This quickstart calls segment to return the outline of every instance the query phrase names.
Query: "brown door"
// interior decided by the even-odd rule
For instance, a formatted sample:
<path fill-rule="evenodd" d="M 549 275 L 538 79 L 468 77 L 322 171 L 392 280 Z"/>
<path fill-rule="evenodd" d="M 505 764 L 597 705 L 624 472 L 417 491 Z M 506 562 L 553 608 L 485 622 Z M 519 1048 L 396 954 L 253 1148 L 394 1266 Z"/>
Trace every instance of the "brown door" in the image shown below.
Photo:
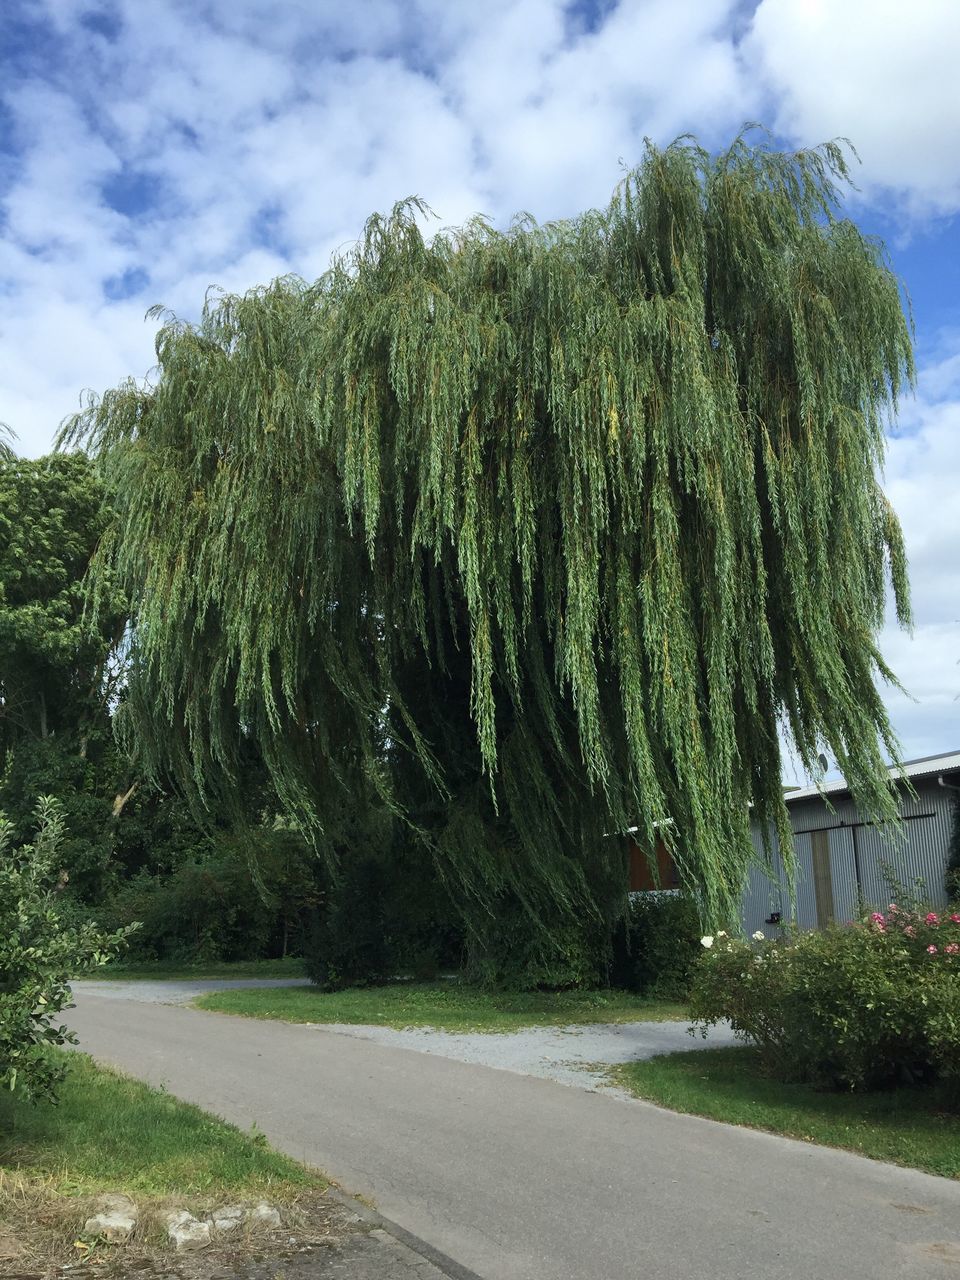
<path fill-rule="evenodd" d="M 829 841 L 829 833 L 825 831 L 814 831 L 811 836 L 813 873 L 818 927 L 823 928 L 834 921 L 834 906 Z"/>

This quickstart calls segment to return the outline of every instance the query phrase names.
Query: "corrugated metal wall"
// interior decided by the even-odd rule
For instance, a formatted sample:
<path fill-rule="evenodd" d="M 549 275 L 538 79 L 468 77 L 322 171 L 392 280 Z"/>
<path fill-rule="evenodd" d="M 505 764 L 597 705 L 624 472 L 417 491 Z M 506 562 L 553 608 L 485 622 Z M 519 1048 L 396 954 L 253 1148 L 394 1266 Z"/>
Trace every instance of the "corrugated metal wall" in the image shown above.
<path fill-rule="evenodd" d="M 935 778 L 915 781 L 916 799 L 905 799 L 900 807 L 904 819 L 901 842 L 895 843 L 894 831 L 864 824 L 850 797 L 835 798 L 831 808 L 820 798 L 799 801 L 789 806 L 797 865 L 796 902 L 792 905 L 775 835 L 772 831 L 773 873 L 768 877 L 758 866 L 752 870 L 744 898 L 743 925 L 749 935 L 759 929 L 774 937 L 778 931 L 775 924 L 766 923 L 773 912 L 781 911 L 784 922 L 793 919 L 803 928 L 816 928 L 819 924 L 814 888 L 812 832 L 824 831 L 828 844 L 835 920 L 845 921 L 858 915 L 857 869 L 864 902 L 870 907 L 885 907 L 892 899 L 887 875 L 912 893 L 917 882 L 922 880 L 924 900 L 941 905 L 946 901 L 943 885 L 955 793 L 939 786 Z M 752 832 L 754 846 L 762 857 L 762 833 L 757 826 Z"/>

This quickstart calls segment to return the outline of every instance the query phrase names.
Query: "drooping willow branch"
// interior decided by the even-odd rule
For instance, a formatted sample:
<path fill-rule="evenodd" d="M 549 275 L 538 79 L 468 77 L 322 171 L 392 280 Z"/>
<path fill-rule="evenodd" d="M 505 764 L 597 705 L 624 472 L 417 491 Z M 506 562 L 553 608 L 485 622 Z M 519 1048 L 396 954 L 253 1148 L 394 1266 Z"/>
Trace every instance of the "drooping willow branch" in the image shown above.
<path fill-rule="evenodd" d="M 839 145 L 786 155 L 740 139 L 716 159 L 688 141 L 648 152 L 604 209 L 542 226 L 525 219 L 500 233 L 481 220 L 425 239 L 417 200 L 370 219 L 360 242 L 313 285 L 292 278 L 208 304 L 196 327 L 170 319 L 159 335 L 156 385 L 125 384 L 89 407 L 66 431 L 97 454 L 119 517 L 98 561 L 135 599 L 136 680 L 126 714 L 147 755 L 216 804 L 228 802 L 243 740 L 255 740 L 285 806 L 328 834 L 349 802 L 383 806 L 403 816 L 468 895 L 510 884 L 530 902 L 582 897 L 594 868 L 614 858 L 604 833 L 638 824 L 648 842 L 669 831 L 684 878 L 699 888 L 707 920 L 731 913 L 750 858 L 749 811 L 784 828 L 779 733 L 786 729 L 809 768 L 826 745 L 869 809 L 891 813 L 881 754 L 897 749 L 875 678 L 890 678 L 876 644 L 890 580 L 901 622 L 910 611 L 900 529 L 879 485 L 886 421 L 913 372 L 909 327 L 883 249 L 837 212 L 847 164 Z"/>

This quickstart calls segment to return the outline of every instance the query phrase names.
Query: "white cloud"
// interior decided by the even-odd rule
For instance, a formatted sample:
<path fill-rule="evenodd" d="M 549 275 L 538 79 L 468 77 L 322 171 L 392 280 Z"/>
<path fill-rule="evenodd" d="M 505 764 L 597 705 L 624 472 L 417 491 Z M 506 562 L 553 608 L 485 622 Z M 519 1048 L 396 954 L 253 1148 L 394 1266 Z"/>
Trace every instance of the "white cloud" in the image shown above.
<path fill-rule="evenodd" d="M 153 365 L 153 327 L 141 318 L 155 301 L 194 317 L 211 282 L 240 291 L 288 270 L 318 276 L 334 249 L 357 236 L 367 215 L 413 193 L 425 197 L 446 224 L 480 211 L 502 222 L 521 209 L 545 220 L 606 201 L 625 164 L 638 160 L 645 134 L 661 144 L 690 129 L 709 145 L 723 144 L 746 118 L 767 119 L 790 144 L 848 134 L 861 151 L 863 198 L 895 206 L 904 222 L 960 210 L 960 11 L 953 0 L 762 0 L 751 15 L 740 0 L 622 0 L 591 24 L 559 0 L 490 0 L 483 6 L 439 0 L 290 0 L 274 6 L 234 0 L 18 0 L 23 13 L 56 31 L 51 56 L 10 63 L 0 87 L 15 150 L 4 159 L 0 217 L 0 416 L 18 431 L 23 452 L 41 453 L 86 386 L 101 389 Z M 903 519 L 912 566 L 917 624 L 915 639 L 886 635 L 889 660 L 919 701 L 889 700 L 909 755 L 957 745 L 960 627 L 958 471 L 954 443 L 960 430 L 960 339 L 948 335 L 941 359 L 923 372 L 919 395 L 891 449 L 887 486 Z"/>
<path fill-rule="evenodd" d="M 412 193 L 424 196 L 446 225 L 481 211 L 502 222 L 521 209 L 549 219 L 607 200 L 625 162 L 639 158 L 645 133 L 662 142 L 691 127 L 717 142 L 735 128 L 751 99 L 729 31 L 737 0 L 627 0 L 592 31 L 573 21 L 561 0 L 493 0 L 482 8 L 431 0 L 347 6 L 303 0 L 266 10 L 254 3 L 119 0 L 111 9 L 93 0 L 23 0 L 33 17 L 46 15 L 60 42 L 57 57 L 18 77 L 15 65 L 2 96 L 13 113 L 20 155 L 4 198 L 5 225 L 0 240 L 3 287 L 21 323 L 5 326 L 0 415 L 12 422 L 27 453 L 48 448 L 59 417 L 76 405 L 79 354 L 89 361 L 79 381 L 99 388 L 152 363 L 152 328 L 131 317 L 157 301 L 194 317 L 210 282 L 241 290 L 290 269 L 312 278 L 324 270 L 334 249 L 358 235 L 368 214 Z M 101 20 L 104 14 L 113 15 L 116 39 L 110 39 Z"/>
<path fill-rule="evenodd" d="M 909 5 L 900 0 L 761 0 L 744 46 L 744 54 L 763 79 L 775 106 L 774 124 L 782 134 L 808 144 L 844 134 L 854 142 L 864 164 L 856 180 L 875 196 L 886 191 L 917 214 L 950 214 L 960 206 L 960 9 L 954 0 L 919 0 Z"/>
<path fill-rule="evenodd" d="M 960 335 L 950 334 L 943 336 L 941 358 L 919 372 L 917 401 L 905 406 L 902 430 L 890 441 L 885 488 L 902 522 L 909 560 L 915 624 L 912 636 L 889 625 L 882 638 L 884 655 L 910 696 L 891 691 L 886 700 L 908 758 L 960 748 L 960 630 L 960 509 L 957 502 L 960 485 Z"/>

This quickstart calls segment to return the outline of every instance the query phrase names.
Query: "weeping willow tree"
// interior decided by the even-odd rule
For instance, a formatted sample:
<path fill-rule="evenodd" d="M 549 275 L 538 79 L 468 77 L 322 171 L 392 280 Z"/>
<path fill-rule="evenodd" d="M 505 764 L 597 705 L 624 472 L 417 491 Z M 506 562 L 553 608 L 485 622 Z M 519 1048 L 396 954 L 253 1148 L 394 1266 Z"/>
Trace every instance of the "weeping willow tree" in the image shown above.
<path fill-rule="evenodd" d="M 213 810 L 233 804 L 244 745 L 255 742 L 283 804 L 327 848 L 344 848 L 343 816 L 370 805 L 400 821 L 465 901 L 484 911 L 508 890 L 536 917 L 595 909 L 605 883 L 623 884 L 622 847 L 608 835 L 636 825 L 649 846 L 666 834 L 685 882 L 698 888 L 706 922 L 734 915 L 752 852 L 748 815 L 773 823 L 789 845 L 781 788 L 781 733 L 812 772 L 821 749 L 831 752 L 868 811 L 893 813 L 881 760 L 897 749 L 876 681 L 891 678 L 876 644 L 890 584 L 901 623 L 910 610 L 900 527 L 878 483 L 886 422 L 913 374 L 909 328 L 883 248 L 839 213 L 848 167 L 837 144 L 786 155 L 742 137 L 717 158 L 687 140 L 647 152 L 604 209 L 541 226 L 525 216 L 503 232 L 481 220 L 425 238 L 418 200 L 370 219 L 359 242 L 313 284 L 287 277 L 244 295 L 209 299 L 198 325 L 168 317 L 158 336 L 158 374 L 147 388 L 130 381 L 93 402 L 66 430 L 97 455 L 118 516 L 95 567 L 134 599 L 135 683 L 124 715 L 145 756 Z"/>

